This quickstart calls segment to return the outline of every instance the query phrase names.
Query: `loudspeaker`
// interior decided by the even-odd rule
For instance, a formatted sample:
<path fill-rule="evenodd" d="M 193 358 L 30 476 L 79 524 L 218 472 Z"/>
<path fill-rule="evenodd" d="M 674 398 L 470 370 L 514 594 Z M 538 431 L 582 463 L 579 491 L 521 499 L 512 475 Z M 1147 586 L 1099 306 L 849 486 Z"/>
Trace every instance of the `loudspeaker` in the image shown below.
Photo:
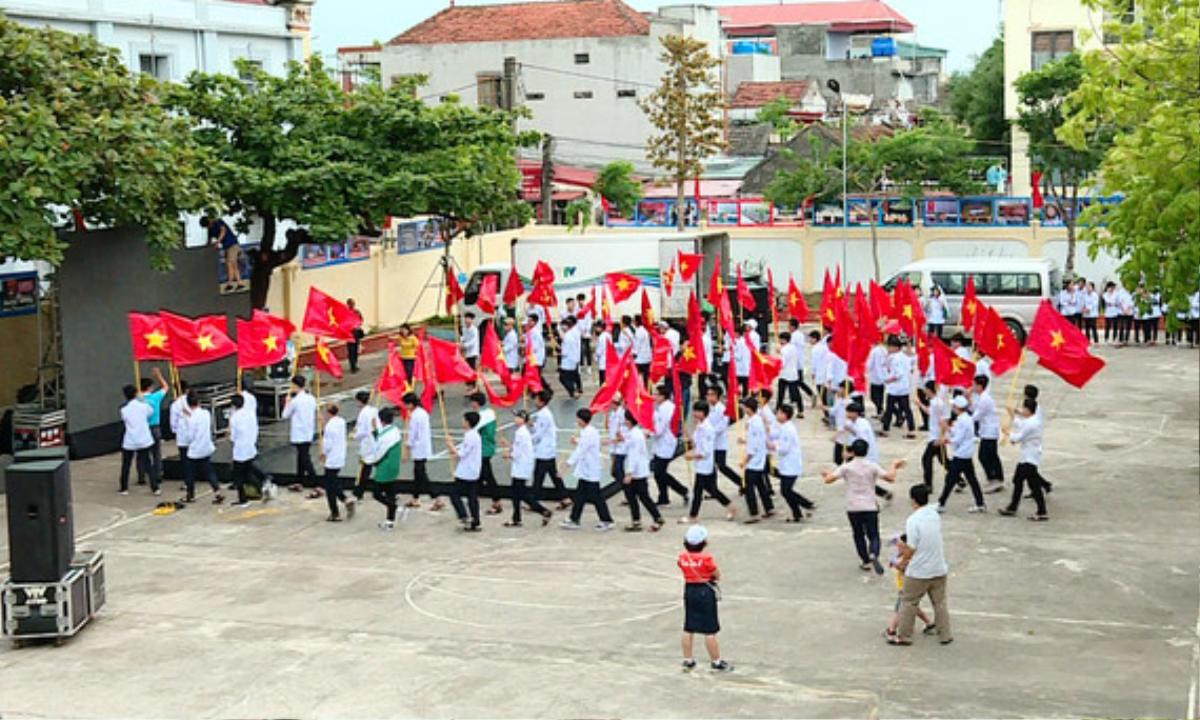
<path fill-rule="evenodd" d="M 8 540 L 11 578 L 14 583 L 52 583 L 60 581 L 67 571 L 74 555 L 74 537 L 69 465 L 65 459 L 15 463 L 6 469 L 5 480 L 7 495 Z"/>

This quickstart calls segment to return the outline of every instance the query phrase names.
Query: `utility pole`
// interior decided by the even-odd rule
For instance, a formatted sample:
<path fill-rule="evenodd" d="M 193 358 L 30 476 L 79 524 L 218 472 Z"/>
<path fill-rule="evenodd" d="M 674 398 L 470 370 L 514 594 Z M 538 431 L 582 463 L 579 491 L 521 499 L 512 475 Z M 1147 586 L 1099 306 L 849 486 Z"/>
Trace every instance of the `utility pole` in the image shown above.
<path fill-rule="evenodd" d="M 516 57 L 509 56 L 504 58 L 501 94 L 501 105 L 504 110 L 512 111 L 518 107 L 516 97 L 518 65 Z"/>
<path fill-rule="evenodd" d="M 541 185 L 542 215 L 542 222 L 548 225 L 553 223 L 553 200 L 552 196 L 554 175 L 553 149 L 554 137 L 548 133 L 543 135 L 542 150 Z"/>

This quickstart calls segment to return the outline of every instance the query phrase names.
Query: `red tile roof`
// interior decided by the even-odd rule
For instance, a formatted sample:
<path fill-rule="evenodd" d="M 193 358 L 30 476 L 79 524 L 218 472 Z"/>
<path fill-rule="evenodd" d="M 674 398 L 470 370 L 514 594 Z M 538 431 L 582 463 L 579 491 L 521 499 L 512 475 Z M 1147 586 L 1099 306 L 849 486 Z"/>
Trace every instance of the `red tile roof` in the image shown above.
<path fill-rule="evenodd" d="M 723 26 L 728 30 L 765 28 L 778 25 L 828 25 L 835 31 L 889 31 L 903 33 L 914 31 L 915 26 L 897 11 L 879 0 L 850 0 L 838 2 L 816 2 L 727 6 L 718 9 Z"/>
<path fill-rule="evenodd" d="M 647 18 L 619 0 L 558 0 L 547 2 L 525 2 L 491 5 L 453 6 L 443 10 L 392 39 L 388 44 L 434 44 L 590 37 L 611 37 L 649 34 L 650 24 Z"/>
<path fill-rule="evenodd" d="M 809 82 L 805 80 L 793 81 L 761 82 L 741 82 L 729 104 L 729 108 L 759 108 L 781 96 L 788 98 L 795 105 L 801 102 L 809 86 Z"/>

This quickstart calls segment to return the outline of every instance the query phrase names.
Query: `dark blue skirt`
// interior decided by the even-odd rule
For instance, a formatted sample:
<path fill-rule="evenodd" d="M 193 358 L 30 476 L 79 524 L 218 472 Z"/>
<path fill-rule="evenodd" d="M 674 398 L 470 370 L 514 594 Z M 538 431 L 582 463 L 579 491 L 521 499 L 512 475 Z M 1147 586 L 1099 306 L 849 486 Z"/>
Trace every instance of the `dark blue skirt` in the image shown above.
<path fill-rule="evenodd" d="M 709 635 L 718 633 L 720 629 L 718 618 L 718 604 L 717 595 L 713 587 L 709 584 L 689 583 L 685 585 L 684 601 L 685 613 L 684 632 L 704 634 Z"/>

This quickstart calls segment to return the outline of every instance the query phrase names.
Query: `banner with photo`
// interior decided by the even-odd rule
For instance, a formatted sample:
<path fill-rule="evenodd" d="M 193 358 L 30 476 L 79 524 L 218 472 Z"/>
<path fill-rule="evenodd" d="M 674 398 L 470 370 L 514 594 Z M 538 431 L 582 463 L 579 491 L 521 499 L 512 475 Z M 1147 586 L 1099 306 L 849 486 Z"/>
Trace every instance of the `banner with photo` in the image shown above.
<path fill-rule="evenodd" d="M 345 241 L 338 243 L 316 244 L 301 244 L 300 253 L 301 268 L 309 269 L 365 260 L 369 258 L 372 239 L 365 236 L 353 236 Z"/>
<path fill-rule="evenodd" d="M 0 275 L 0 317 L 14 316 L 32 314 L 37 312 L 38 283 L 38 275 L 36 271 Z"/>
<path fill-rule="evenodd" d="M 401 254 L 425 250 L 441 246 L 439 221 L 435 218 L 424 218 L 420 219 L 395 221 L 396 241 L 397 252 Z"/>

